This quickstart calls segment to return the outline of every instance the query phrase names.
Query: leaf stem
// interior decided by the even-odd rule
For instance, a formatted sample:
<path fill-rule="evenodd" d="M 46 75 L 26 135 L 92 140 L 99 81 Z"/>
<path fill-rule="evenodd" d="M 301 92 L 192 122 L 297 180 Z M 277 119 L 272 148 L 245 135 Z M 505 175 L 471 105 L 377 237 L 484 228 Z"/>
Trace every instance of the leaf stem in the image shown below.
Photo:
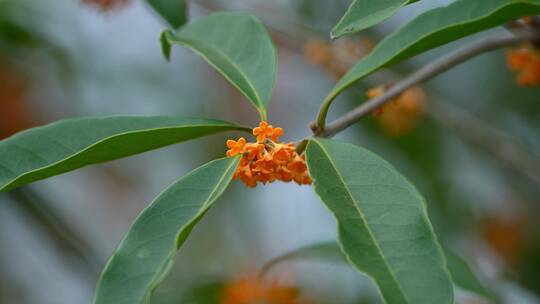
<path fill-rule="evenodd" d="M 540 40 L 540 35 L 532 31 L 518 33 L 509 37 L 493 37 L 480 40 L 468 45 L 434 61 L 413 73 L 390 87 L 385 93 L 362 104 L 334 121 L 327 126 L 325 124 L 326 114 L 330 106 L 331 102 L 336 96 L 330 94 L 325 100 L 322 105 L 316 121 L 317 126 L 314 130 L 315 136 L 322 137 L 331 137 L 355 123 L 375 109 L 396 97 L 409 88 L 427 81 L 460 64 L 472 58 L 487 52 L 510 46 L 528 41 Z"/>
<path fill-rule="evenodd" d="M 335 98 L 337 97 L 338 93 L 331 92 L 324 100 L 319 110 L 316 121 L 313 125 L 312 129 L 315 135 L 323 134 L 326 128 L 325 126 L 326 124 L 326 120 L 327 114 L 332 103 Z"/>
<path fill-rule="evenodd" d="M 306 148 L 308 143 L 308 139 L 303 139 L 305 140 L 301 140 L 296 147 L 296 151 L 298 155 L 300 155 L 304 152 Z"/>

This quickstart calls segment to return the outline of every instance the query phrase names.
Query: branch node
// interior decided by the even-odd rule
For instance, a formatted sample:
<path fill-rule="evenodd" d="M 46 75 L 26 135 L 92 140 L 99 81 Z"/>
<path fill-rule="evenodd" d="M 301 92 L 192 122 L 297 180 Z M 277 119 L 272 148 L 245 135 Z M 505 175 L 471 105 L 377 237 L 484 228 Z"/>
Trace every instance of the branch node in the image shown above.
<path fill-rule="evenodd" d="M 311 122 L 309 125 L 309 127 L 313 133 L 315 135 L 313 136 L 318 136 L 323 133 L 324 130 L 319 127 L 316 122 Z"/>

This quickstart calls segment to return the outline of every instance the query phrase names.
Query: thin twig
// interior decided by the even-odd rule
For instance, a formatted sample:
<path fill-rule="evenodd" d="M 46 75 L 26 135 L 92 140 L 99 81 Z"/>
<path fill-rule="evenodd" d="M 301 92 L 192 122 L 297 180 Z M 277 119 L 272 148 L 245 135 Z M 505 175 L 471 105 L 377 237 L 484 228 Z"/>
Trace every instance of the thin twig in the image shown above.
<path fill-rule="evenodd" d="M 408 89 L 431 79 L 450 69 L 455 66 L 481 54 L 527 41 L 531 41 L 540 39 L 539 34 L 532 32 L 525 32 L 509 37 L 494 37 L 481 40 L 463 48 L 453 52 L 433 62 L 418 70 L 402 80 L 393 85 L 383 94 L 364 103 L 331 123 L 322 130 L 315 134 L 315 136 L 322 137 L 331 137 L 355 123 L 370 112 L 396 97 Z"/>
<path fill-rule="evenodd" d="M 509 136 L 502 134 L 467 111 L 456 106 L 446 105 L 451 102 L 430 91 L 431 100 L 427 107 L 427 114 L 440 124 L 454 132 L 467 143 L 483 151 L 489 152 L 491 156 L 495 158 L 508 169 L 526 176 L 538 186 L 540 180 L 540 162 L 537 157 L 522 147 L 519 143 L 511 141 Z M 273 15 L 261 15 L 264 22 L 274 37 L 279 37 L 280 45 L 297 52 L 302 52 L 302 48 L 308 37 L 317 37 L 321 34 L 304 27 L 297 30 L 276 21 Z M 390 70 L 384 69 L 364 79 L 369 85 L 374 86 L 386 82 L 397 82 L 404 77 Z M 298 141 L 296 150 L 301 154 L 305 149 L 308 142 L 307 139 Z M 209 1 L 203 1 L 199 0 L 197 4 L 202 5 L 211 10 L 226 10 L 228 7 L 208 7 Z M 524 27 L 514 28 L 511 32 L 518 34 L 523 32 Z M 473 134 L 468 130 L 479 130 Z M 296 24 L 291 27 L 301 26 L 300 24 Z M 431 106 L 432 102 L 437 103 Z M 301 35 L 297 33 L 305 33 Z"/>

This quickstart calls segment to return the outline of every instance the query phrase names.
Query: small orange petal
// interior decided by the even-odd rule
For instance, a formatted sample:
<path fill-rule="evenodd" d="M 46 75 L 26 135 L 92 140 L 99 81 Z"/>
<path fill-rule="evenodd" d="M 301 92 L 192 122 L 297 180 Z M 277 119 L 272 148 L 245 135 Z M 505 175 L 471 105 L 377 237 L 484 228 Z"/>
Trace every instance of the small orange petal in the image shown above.
<path fill-rule="evenodd" d="M 279 137 L 283 135 L 284 132 L 282 128 L 278 127 L 276 128 L 274 128 L 272 135 L 272 140 L 274 141 L 278 141 Z"/>

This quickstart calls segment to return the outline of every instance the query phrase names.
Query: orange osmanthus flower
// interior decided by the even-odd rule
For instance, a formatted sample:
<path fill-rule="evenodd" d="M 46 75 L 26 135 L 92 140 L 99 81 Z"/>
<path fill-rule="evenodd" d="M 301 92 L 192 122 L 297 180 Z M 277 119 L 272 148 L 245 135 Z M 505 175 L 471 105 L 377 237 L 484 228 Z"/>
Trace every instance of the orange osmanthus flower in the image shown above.
<path fill-rule="evenodd" d="M 91 5 L 96 7 L 105 12 L 115 10 L 126 6 L 131 0 L 81 0 L 83 4 Z"/>
<path fill-rule="evenodd" d="M 242 137 L 238 139 L 238 141 L 231 140 L 227 140 L 226 144 L 227 146 L 230 150 L 227 151 L 227 156 L 231 157 L 232 156 L 243 153 L 246 151 L 246 139 Z"/>
<path fill-rule="evenodd" d="M 274 133 L 274 129 L 273 126 L 268 124 L 268 123 L 264 121 L 262 122 L 261 122 L 259 126 L 253 129 L 253 135 L 255 135 L 258 143 L 264 143 L 265 139 L 268 137 L 272 137 Z"/>
<path fill-rule="evenodd" d="M 387 135 L 396 137 L 406 134 L 415 128 L 424 112 L 425 106 L 426 96 L 423 90 L 418 87 L 414 87 L 407 90 L 397 97 L 378 108 L 373 111 L 373 114 Z M 367 93 L 367 98 L 373 98 L 379 96 L 385 92 L 385 88 L 382 86 L 371 89 Z"/>
<path fill-rule="evenodd" d="M 508 67 L 518 73 L 517 83 L 521 86 L 532 86 L 540 84 L 540 51 L 534 47 L 529 45 L 525 45 L 515 49 L 509 50 L 506 55 Z"/>
<path fill-rule="evenodd" d="M 228 140 L 226 144 L 229 149 L 225 154 L 229 157 L 241 154 L 242 158 L 234 175 L 234 179 L 240 179 L 247 187 L 255 187 L 259 183 L 271 183 L 277 180 L 285 182 L 295 182 L 300 185 L 308 185 L 312 183 L 308 173 L 304 157 L 297 154 L 295 145 L 291 143 L 280 143 L 278 138 L 284 134 L 283 128 L 274 127 L 263 120 L 258 127 L 253 129 L 253 135 L 257 138 L 257 142 L 253 143 L 249 143 L 243 137 L 236 140 Z"/>
<path fill-rule="evenodd" d="M 234 281 L 225 286 L 220 298 L 220 304 L 254 304 L 258 303 L 273 304 L 307 304 L 306 300 L 302 299 L 299 294 L 299 290 L 296 288 L 284 285 L 277 282 L 266 283 L 256 277 L 246 277 Z"/>

